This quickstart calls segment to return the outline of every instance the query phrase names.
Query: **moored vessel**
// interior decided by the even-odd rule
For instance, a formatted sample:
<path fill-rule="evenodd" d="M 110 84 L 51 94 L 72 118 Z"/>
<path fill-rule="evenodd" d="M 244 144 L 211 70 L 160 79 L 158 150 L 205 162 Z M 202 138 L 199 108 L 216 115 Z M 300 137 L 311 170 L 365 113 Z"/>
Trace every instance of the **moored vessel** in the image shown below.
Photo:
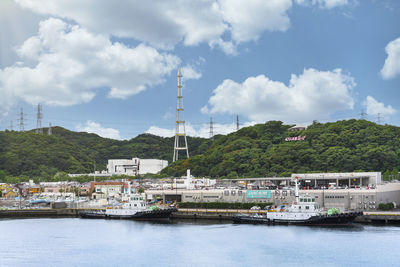
<path fill-rule="evenodd" d="M 234 216 L 233 219 L 234 223 L 268 224 L 284 224 L 307 225 L 342 225 L 351 224 L 355 218 L 362 215 L 362 212 L 340 212 L 336 209 L 332 209 L 325 211 L 319 207 L 318 203 L 315 202 L 315 198 L 307 195 L 305 196 L 299 197 L 298 183 L 296 178 L 295 180 L 295 201 L 288 207 L 282 207 L 278 210 L 270 210 L 264 215 L 242 215 Z"/>
<path fill-rule="evenodd" d="M 169 219 L 173 211 L 174 212 L 178 210 L 172 206 L 167 208 L 156 206 L 152 206 L 148 207 L 142 195 L 138 194 L 131 194 L 130 189 L 125 201 L 112 205 L 107 206 L 104 210 L 84 210 L 79 212 L 79 215 L 83 218 L 98 218 L 119 219 L 148 220 Z"/>

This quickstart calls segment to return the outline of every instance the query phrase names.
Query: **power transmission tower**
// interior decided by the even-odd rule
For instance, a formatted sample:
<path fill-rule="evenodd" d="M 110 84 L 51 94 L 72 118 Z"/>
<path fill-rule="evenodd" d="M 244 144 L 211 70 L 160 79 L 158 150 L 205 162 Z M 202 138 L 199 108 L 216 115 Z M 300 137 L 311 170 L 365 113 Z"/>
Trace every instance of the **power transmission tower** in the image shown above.
<path fill-rule="evenodd" d="M 11 132 L 12 130 L 13 132 L 14 126 L 13 125 L 13 121 L 11 119 L 10 124 L 9 128 Z"/>
<path fill-rule="evenodd" d="M 48 135 L 52 135 L 52 125 L 53 124 L 49 123 L 48 131 Z"/>
<path fill-rule="evenodd" d="M 383 118 L 380 112 L 379 114 L 378 112 L 377 117 L 377 124 L 381 124 L 383 122 Z"/>
<path fill-rule="evenodd" d="M 43 134 L 42 124 L 41 121 L 43 116 L 42 111 L 42 107 L 40 103 L 37 106 L 37 118 L 36 133 Z"/>
<path fill-rule="evenodd" d="M 182 84 L 182 75 L 181 70 L 179 67 L 177 74 L 177 100 L 176 121 L 176 125 L 175 140 L 174 149 L 173 162 L 177 161 L 179 156 L 179 151 L 182 150 L 186 150 L 187 159 L 189 156 L 187 140 L 185 128 L 184 111 L 183 105 Z M 180 137 L 183 137 L 184 141 L 184 146 L 180 146 L 179 143 Z M 181 128 L 183 128 L 183 132 L 181 132 Z"/>
<path fill-rule="evenodd" d="M 25 126 L 24 119 L 24 115 L 27 115 L 23 113 L 23 108 L 21 108 L 19 115 L 19 125 L 20 131 L 24 131 Z"/>
<path fill-rule="evenodd" d="M 239 128 L 239 115 L 237 115 L 236 118 L 236 129 L 238 132 Z"/>
<path fill-rule="evenodd" d="M 365 120 L 367 115 L 369 115 L 363 110 L 365 109 L 362 109 L 360 114 L 358 115 L 360 115 L 360 119 Z"/>
<path fill-rule="evenodd" d="M 213 127 L 213 121 L 211 116 L 210 118 L 210 125 L 209 138 L 212 140 L 214 140 Z"/>

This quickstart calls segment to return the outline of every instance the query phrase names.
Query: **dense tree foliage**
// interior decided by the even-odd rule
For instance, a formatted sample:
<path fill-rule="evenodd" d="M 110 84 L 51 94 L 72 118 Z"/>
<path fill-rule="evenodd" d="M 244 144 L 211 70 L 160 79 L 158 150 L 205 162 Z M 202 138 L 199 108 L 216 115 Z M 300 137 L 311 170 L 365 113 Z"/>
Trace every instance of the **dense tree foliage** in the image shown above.
<path fill-rule="evenodd" d="M 103 138 L 95 134 L 91 134 L 82 132 L 79 133 L 67 130 L 60 127 L 53 127 L 53 135 L 37 134 L 33 131 L 25 132 L 8 131 L 0 132 L 0 182 L 4 181 L 5 177 L 13 177 L 12 181 L 16 182 L 30 178 L 39 178 L 42 180 L 60 180 L 54 175 L 59 172 L 72 173 L 86 173 L 93 172 L 96 165 L 96 170 L 105 170 L 108 159 L 128 159 L 133 157 L 146 158 L 154 158 L 167 160 L 170 162 L 173 156 L 173 138 L 165 138 L 149 134 L 142 134 L 130 140 L 123 141 Z M 208 149 L 211 142 L 205 139 L 188 137 L 191 155 L 195 155 L 203 152 Z M 182 158 L 185 158 L 184 153 L 182 153 Z"/>
<path fill-rule="evenodd" d="M 380 171 L 387 177 L 396 177 L 400 168 L 400 128 L 389 125 L 380 125 L 364 120 L 348 120 L 324 124 L 315 122 L 303 131 L 293 132 L 287 131 L 292 125 L 285 125 L 279 121 L 270 121 L 266 123 L 244 128 L 228 135 L 217 135 L 213 142 L 208 139 L 188 137 L 191 158 L 187 159 L 182 155 L 182 160 L 172 163 L 162 171 L 162 176 L 184 176 L 188 167 L 195 176 L 210 176 L 215 178 L 232 177 L 288 176 L 292 173 L 323 172 Z M 54 127 L 52 136 L 36 134 L 32 132 L 20 132 L 10 131 L 0 132 L 0 182 L 12 179 L 18 181 L 30 178 L 45 180 L 58 180 L 66 177 L 65 173 L 87 173 L 93 171 L 95 161 L 97 170 L 104 170 L 108 159 L 127 158 L 137 157 L 142 158 L 157 158 L 172 161 L 174 138 L 165 138 L 148 134 L 142 134 L 130 140 L 121 141 L 99 137 L 95 134 L 73 132 L 59 127 Z M 307 137 L 304 141 L 294 141 L 286 142 L 285 138 L 299 135 Z"/>
<path fill-rule="evenodd" d="M 162 173 L 176 176 L 185 174 L 185 168 L 190 168 L 194 175 L 218 177 L 251 177 L 274 176 L 287 176 L 293 173 L 318 172 L 380 171 L 386 174 L 397 174 L 400 166 L 400 128 L 388 125 L 380 125 L 364 120 L 353 120 L 322 124 L 315 122 L 303 131 L 291 132 L 287 130 L 292 126 L 284 125 L 279 121 L 272 121 L 241 129 L 237 132 L 224 136 L 218 136 L 215 141 L 205 153 L 175 163 L 168 166 Z M 286 142 L 284 138 L 299 135 L 307 137 L 304 141 L 294 141 Z"/>

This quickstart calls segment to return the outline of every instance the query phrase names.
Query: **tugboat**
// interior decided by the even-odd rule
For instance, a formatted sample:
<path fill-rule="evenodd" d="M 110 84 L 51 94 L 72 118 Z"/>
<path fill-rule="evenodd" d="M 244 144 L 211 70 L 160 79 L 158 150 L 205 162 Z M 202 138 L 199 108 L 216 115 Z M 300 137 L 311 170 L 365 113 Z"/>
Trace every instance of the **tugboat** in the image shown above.
<path fill-rule="evenodd" d="M 306 196 L 299 197 L 298 183 L 296 177 L 295 182 L 295 195 L 296 199 L 290 207 L 281 209 L 278 211 L 270 211 L 265 215 L 242 215 L 234 216 L 233 219 L 234 223 L 268 224 L 279 224 L 302 225 L 342 225 L 351 224 L 357 216 L 364 214 L 361 212 L 340 213 L 337 209 L 331 209 L 326 212 L 322 210 L 316 202 L 314 197 Z"/>
<path fill-rule="evenodd" d="M 178 210 L 175 208 L 160 208 L 156 206 L 147 207 L 147 206 L 143 198 L 140 194 L 131 194 L 130 189 L 128 195 L 128 200 L 124 202 L 117 205 L 110 205 L 104 210 L 93 211 L 87 210 L 80 211 L 79 214 L 82 218 L 98 218 L 121 219 L 144 220 L 150 220 L 169 219 L 172 213 Z"/>

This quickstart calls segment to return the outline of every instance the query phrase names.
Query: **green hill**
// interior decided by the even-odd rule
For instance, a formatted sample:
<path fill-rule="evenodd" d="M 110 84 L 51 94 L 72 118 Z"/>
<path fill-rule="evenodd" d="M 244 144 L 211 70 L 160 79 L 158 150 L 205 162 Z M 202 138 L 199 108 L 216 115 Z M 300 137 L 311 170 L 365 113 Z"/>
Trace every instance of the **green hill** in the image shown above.
<path fill-rule="evenodd" d="M 287 131 L 293 125 L 285 125 L 279 121 L 270 121 L 266 123 L 244 128 L 228 135 L 217 135 L 214 142 L 208 139 L 188 137 L 191 158 L 172 163 L 162 171 L 162 175 L 180 176 L 185 174 L 188 167 L 195 176 L 228 177 L 246 177 L 285 176 L 295 172 L 332 172 L 377 171 L 396 174 L 400 168 L 400 127 L 388 125 L 380 125 L 364 120 L 348 120 L 329 123 L 313 123 L 305 131 L 297 132 Z M 142 134 L 130 140 L 122 141 L 104 138 L 94 134 L 70 131 L 59 127 L 54 127 L 52 136 L 36 134 L 32 131 L 26 132 L 6 131 L 0 132 L 0 183 L 6 176 L 38 178 L 42 180 L 51 180 L 57 172 L 78 173 L 93 172 L 95 161 L 97 170 L 104 170 L 108 159 L 137 157 L 142 158 L 156 158 L 172 161 L 174 138 L 165 138 L 148 134 Z M 306 136 L 305 141 L 284 141 L 289 136 Z"/>
<path fill-rule="evenodd" d="M 289 125 L 284 125 L 279 121 L 270 121 L 266 123 L 240 129 L 239 131 L 225 136 L 219 136 L 209 149 L 205 153 L 182 160 L 168 166 L 162 173 L 170 175 L 183 175 L 186 168 L 190 168 L 192 173 L 197 176 L 228 177 L 253 177 L 276 176 L 286 176 L 292 173 L 319 172 L 342 172 L 365 171 L 376 171 L 397 173 L 400 167 L 400 128 L 388 125 L 380 125 L 364 120 L 353 120 L 322 124 L 315 122 L 304 131 L 296 132 L 288 132 Z M 306 136 L 305 141 L 285 141 L 285 138 L 292 136 Z"/>
<path fill-rule="evenodd" d="M 149 134 L 142 134 L 130 140 L 121 141 L 101 137 L 95 134 L 91 134 L 83 132 L 73 132 L 60 127 L 54 127 L 52 136 L 37 134 L 32 131 L 24 132 L 8 131 L 0 132 L 0 181 L 5 175 L 10 176 L 39 177 L 43 180 L 49 180 L 59 171 L 70 173 L 84 173 L 93 172 L 94 168 L 94 162 L 96 162 L 96 170 L 105 170 L 108 159 L 137 157 L 142 158 L 155 158 L 167 160 L 170 162 L 173 156 L 173 146 L 174 138 L 164 138 Z M 195 155 L 203 152 L 207 150 L 210 142 L 205 139 L 188 137 L 191 155 Z M 186 157 L 182 153 L 182 158 Z"/>

